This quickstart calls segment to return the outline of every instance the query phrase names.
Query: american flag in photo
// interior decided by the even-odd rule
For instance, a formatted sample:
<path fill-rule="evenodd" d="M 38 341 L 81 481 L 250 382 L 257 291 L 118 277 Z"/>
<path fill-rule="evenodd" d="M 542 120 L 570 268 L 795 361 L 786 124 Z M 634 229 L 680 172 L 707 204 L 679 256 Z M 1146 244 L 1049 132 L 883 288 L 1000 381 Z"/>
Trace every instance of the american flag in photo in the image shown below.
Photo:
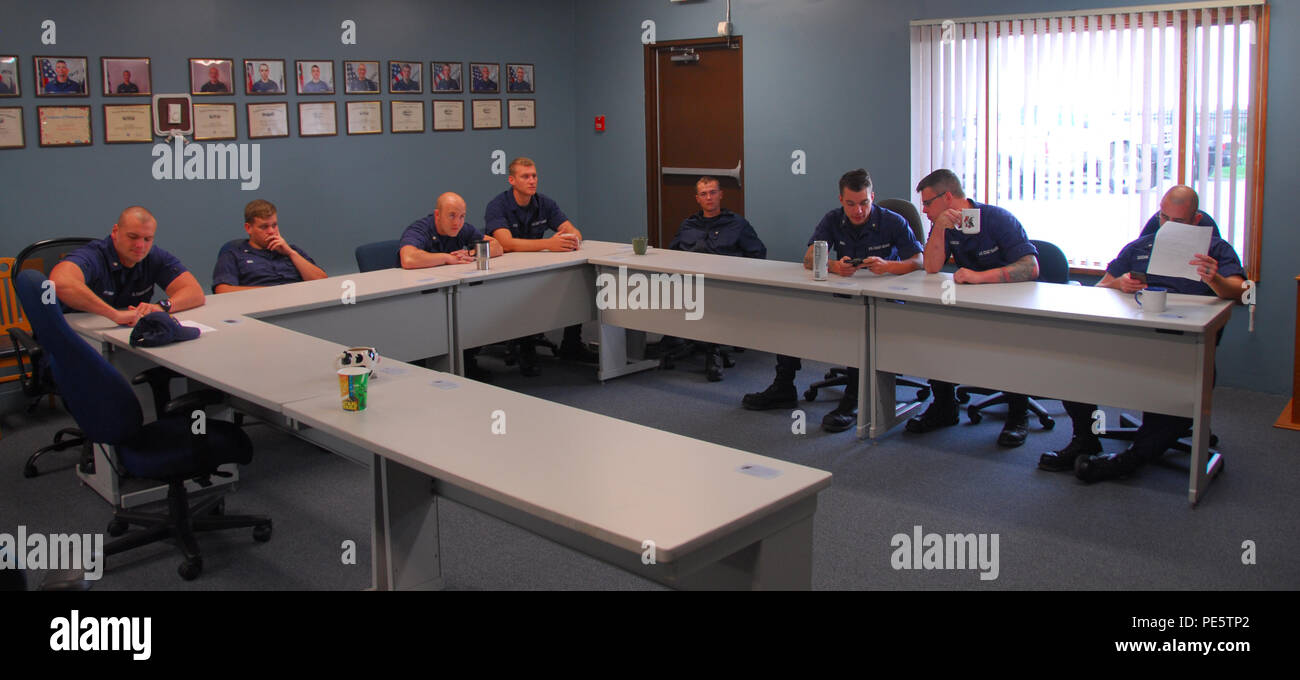
<path fill-rule="evenodd" d="M 48 82 L 56 78 L 56 74 L 53 67 L 55 60 L 49 59 L 40 59 L 41 73 L 41 89 L 44 90 Z"/>
<path fill-rule="evenodd" d="M 347 62 L 345 65 L 345 78 L 346 76 L 345 82 L 351 82 L 356 80 L 357 78 L 353 63 Z"/>
<path fill-rule="evenodd" d="M 399 62 L 390 62 L 390 83 L 397 83 L 400 79 L 401 68 Z"/>

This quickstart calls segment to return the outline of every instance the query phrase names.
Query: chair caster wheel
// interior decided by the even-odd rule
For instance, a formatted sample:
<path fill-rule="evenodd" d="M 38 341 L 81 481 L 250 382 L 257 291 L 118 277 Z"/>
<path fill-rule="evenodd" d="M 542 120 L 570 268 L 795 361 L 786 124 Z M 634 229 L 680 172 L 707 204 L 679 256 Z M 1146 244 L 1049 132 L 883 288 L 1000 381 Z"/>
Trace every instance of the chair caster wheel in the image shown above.
<path fill-rule="evenodd" d="M 196 556 L 195 558 L 186 560 L 179 566 L 177 571 L 181 578 L 187 581 L 191 581 L 197 578 L 202 573 L 202 559 Z"/>
<path fill-rule="evenodd" d="M 817 390 L 811 389 L 804 392 L 804 399 L 809 402 L 815 401 L 817 394 Z"/>
<path fill-rule="evenodd" d="M 1055 425 L 1054 419 L 1049 416 L 1040 416 L 1039 419 L 1040 424 L 1044 430 L 1052 430 Z"/>
<path fill-rule="evenodd" d="M 255 541 L 260 542 L 267 542 L 271 539 L 272 533 L 272 524 L 268 522 L 267 524 L 255 526 L 253 530 L 253 536 Z"/>
<path fill-rule="evenodd" d="M 924 401 L 928 399 L 931 395 L 931 390 L 928 388 L 920 388 L 917 392 L 917 401 Z"/>
<path fill-rule="evenodd" d="M 824 379 L 828 380 L 832 379 L 836 377 L 834 371 L 828 371 L 828 372 L 824 374 Z"/>
<path fill-rule="evenodd" d="M 109 522 L 106 531 L 111 537 L 117 537 L 126 533 L 129 527 L 128 522 L 115 518 Z"/>
<path fill-rule="evenodd" d="M 23 472 L 24 478 L 33 478 L 39 475 L 39 472 L 37 468 L 34 464 L 29 463 L 24 465 Z"/>
<path fill-rule="evenodd" d="M 979 424 L 982 420 L 982 416 L 980 412 L 972 407 L 968 409 L 968 415 L 969 421 L 973 424 Z"/>
<path fill-rule="evenodd" d="M 961 404 L 967 404 L 970 400 L 970 394 L 960 389 L 956 390 L 956 401 Z"/>

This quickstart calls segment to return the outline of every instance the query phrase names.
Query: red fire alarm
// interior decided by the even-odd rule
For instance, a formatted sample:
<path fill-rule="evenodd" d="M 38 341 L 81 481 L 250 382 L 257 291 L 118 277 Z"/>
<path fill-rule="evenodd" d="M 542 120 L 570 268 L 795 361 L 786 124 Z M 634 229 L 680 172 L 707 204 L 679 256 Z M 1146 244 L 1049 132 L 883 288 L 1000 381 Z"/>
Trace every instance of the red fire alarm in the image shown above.
<path fill-rule="evenodd" d="M 601 115 L 595 117 L 595 131 L 600 132 L 605 131 L 605 116 Z"/>

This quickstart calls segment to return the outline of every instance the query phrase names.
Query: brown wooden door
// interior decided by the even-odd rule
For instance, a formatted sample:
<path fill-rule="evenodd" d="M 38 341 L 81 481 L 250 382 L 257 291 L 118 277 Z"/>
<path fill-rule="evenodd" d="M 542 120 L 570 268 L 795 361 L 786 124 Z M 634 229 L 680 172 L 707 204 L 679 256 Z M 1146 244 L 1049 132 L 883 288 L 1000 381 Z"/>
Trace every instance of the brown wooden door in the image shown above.
<path fill-rule="evenodd" d="M 694 198 L 695 183 L 701 173 L 717 176 L 724 194 L 723 207 L 744 215 L 743 166 L 744 143 L 742 54 L 740 37 L 732 37 L 729 44 L 723 38 L 674 41 L 645 46 L 648 210 L 649 244 L 664 247 L 674 238 L 683 219 L 700 209 Z M 672 169 L 707 169 L 711 172 L 676 174 Z M 740 167 L 738 178 L 724 176 L 715 170 L 734 172 Z"/>

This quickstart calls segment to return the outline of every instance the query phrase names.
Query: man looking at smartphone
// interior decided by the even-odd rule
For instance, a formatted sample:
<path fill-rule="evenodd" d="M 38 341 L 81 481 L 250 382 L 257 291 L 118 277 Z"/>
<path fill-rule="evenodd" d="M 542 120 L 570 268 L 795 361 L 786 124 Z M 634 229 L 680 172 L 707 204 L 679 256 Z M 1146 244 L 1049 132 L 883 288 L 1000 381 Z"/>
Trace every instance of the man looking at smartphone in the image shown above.
<path fill-rule="evenodd" d="M 837 258 L 828 263 L 828 272 L 850 278 L 861 268 L 876 274 L 905 274 L 922 267 L 922 248 L 903 216 L 874 204 L 874 192 L 871 177 L 865 169 L 860 168 L 846 173 L 838 180 L 840 208 L 827 212 L 814 230 L 804 257 L 804 268 L 813 269 L 814 241 L 826 241 Z M 755 410 L 797 407 L 797 395 L 794 378 L 802 363 L 799 358 L 777 354 L 776 375 L 773 383 L 762 392 L 746 394 L 741 401 L 745 408 Z M 857 420 L 859 368 L 849 367 L 844 395 L 837 406 L 822 419 L 823 430 L 834 433 L 850 429 Z"/>

